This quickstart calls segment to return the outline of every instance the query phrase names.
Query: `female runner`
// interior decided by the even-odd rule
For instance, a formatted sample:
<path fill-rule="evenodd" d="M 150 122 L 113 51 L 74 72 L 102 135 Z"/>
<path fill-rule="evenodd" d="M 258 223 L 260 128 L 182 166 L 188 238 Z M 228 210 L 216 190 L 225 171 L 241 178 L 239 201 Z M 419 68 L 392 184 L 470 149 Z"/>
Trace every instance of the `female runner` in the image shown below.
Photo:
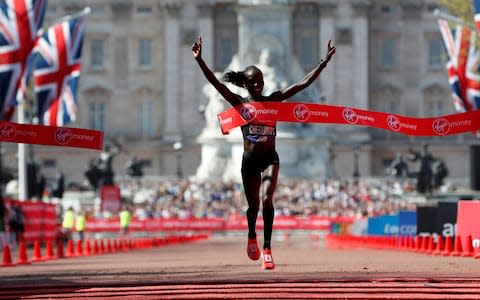
<path fill-rule="evenodd" d="M 274 218 L 273 195 L 276 188 L 279 170 L 279 158 L 275 148 L 276 125 L 275 121 L 261 123 L 255 120 L 241 127 L 244 141 L 244 149 L 241 172 L 245 195 L 248 203 L 248 208 L 246 213 L 248 224 L 247 254 L 250 259 L 257 260 L 261 257 L 257 241 L 256 232 L 256 222 L 260 206 L 260 189 L 263 185 L 263 195 L 262 200 L 264 228 L 264 241 L 262 255 L 262 269 L 274 269 L 275 265 L 271 251 L 271 245 L 272 229 Z M 274 92 L 269 95 L 262 95 L 264 84 L 262 71 L 254 66 L 248 66 L 245 70 L 237 72 L 231 71 L 224 74 L 223 80 L 244 88 L 248 91 L 249 95 L 245 98 L 230 91 L 225 84 L 220 82 L 202 59 L 202 40 L 200 36 L 192 47 L 192 53 L 208 81 L 212 84 L 225 100 L 233 106 L 254 101 L 284 101 L 312 84 L 334 55 L 336 49 L 329 40 L 326 57 L 309 73 L 305 76 L 303 80 L 290 86 L 283 90 Z"/>

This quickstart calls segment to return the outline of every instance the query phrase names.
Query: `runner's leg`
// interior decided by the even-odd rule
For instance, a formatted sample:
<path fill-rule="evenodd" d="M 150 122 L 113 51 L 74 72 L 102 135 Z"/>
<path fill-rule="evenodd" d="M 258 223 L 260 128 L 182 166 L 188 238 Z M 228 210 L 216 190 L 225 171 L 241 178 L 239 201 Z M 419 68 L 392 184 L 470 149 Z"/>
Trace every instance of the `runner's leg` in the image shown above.
<path fill-rule="evenodd" d="M 271 240 L 273 228 L 274 214 L 273 197 L 276 187 L 278 179 L 279 165 L 278 163 L 274 163 L 268 167 L 265 171 L 263 175 L 262 181 L 263 187 L 263 196 L 262 201 L 263 209 L 264 231 L 264 249 L 271 249 Z"/>

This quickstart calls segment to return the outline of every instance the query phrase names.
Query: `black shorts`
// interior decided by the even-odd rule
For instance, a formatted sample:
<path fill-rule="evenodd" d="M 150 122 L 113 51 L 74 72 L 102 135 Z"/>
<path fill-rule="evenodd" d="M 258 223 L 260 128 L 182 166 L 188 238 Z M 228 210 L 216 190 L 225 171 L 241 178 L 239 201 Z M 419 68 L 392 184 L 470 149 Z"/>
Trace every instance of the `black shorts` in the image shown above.
<path fill-rule="evenodd" d="M 245 151 L 243 154 L 241 170 L 242 174 L 259 174 L 263 172 L 269 166 L 275 164 L 279 164 L 279 159 L 278 152 L 274 151 L 267 153 L 262 153 L 260 154 L 249 151 Z"/>

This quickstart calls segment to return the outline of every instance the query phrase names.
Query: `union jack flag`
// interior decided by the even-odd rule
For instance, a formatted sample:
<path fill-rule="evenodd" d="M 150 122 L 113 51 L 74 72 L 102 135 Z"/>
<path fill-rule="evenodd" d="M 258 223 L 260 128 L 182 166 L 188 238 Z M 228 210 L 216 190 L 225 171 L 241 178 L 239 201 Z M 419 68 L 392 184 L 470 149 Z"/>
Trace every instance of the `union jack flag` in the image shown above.
<path fill-rule="evenodd" d="M 480 33 L 480 0 L 473 0 L 474 12 L 474 21 L 478 32 L 479 31 Z"/>
<path fill-rule="evenodd" d="M 449 81 L 452 91 L 452 99 L 457 112 L 465 112 L 480 107 L 480 78 L 474 70 L 478 68 L 479 57 L 475 48 L 475 35 L 477 34 L 467 27 L 459 25 L 456 28 L 455 36 L 453 36 L 447 21 L 439 17 L 438 21 L 441 33 L 448 56 L 448 60 L 446 65 Z"/>
<path fill-rule="evenodd" d="M 52 26 L 38 41 L 35 50 L 38 56 L 33 70 L 39 118 L 44 125 L 57 126 L 62 126 L 76 120 L 77 106 L 77 90 L 79 81 L 81 53 L 85 30 L 85 24 L 84 19 L 81 15 L 80 17 L 72 18 Z"/>
<path fill-rule="evenodd" d="M 31 55 L 40 30 L 43 24 L 47 0 L 0 0 L 0 109 L 0 120 L 9 120 L 13 113 L 14 108 L 17 103 L 17 92 L 19 88 L 21 80 L 25 75 L 26 67 Z"/>
<path fill-rule="evenodd" d="M 473 32 L 471 36 L 469 51 L 466 69 L 466 97 L 471 110 L 476 110 L 480 108 L 480 76 L 479 72 L 480 60 L 480 53 L 476 47 L 476 39 L 477 33 Z"/>

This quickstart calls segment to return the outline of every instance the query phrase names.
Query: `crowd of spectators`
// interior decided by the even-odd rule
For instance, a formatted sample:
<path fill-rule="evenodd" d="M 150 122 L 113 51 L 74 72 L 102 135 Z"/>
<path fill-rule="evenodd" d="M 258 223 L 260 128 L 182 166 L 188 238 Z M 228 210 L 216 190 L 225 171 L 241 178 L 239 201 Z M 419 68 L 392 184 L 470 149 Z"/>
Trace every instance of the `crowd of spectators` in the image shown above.
<path fill-rule="evenodd" d="M 275 216 L 348 216 L 359 217 L 395 213 L 401 210 L 415 210 L 415 204 L 408 195 L 415 194 L 415 182 L 385 178 L 385 179 L 333 180 L 280 180 L 274 196 Z M 124 180 L 118 183 L 126 200 L 131 203 L 134 209 L 133 213 L 137 218 L 167 217 L 179 217 L 183 218 L 194 217 L 217 217 L 226 218 L 245 214 L 247 207 L 241 184 L 231 181 L 198 182 L 194 180 L 182 179 L 178 180 L 150 181 Z"/>

